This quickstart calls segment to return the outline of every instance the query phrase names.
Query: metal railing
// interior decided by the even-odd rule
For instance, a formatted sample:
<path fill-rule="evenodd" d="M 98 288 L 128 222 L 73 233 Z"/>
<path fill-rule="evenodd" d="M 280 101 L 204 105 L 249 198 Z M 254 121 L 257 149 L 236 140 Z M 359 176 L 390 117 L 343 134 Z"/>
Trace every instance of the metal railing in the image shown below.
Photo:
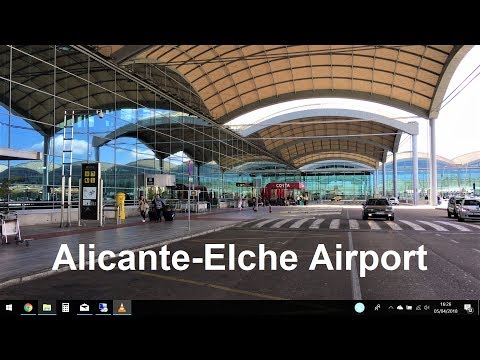
<path fill-rule="evenodd" d="M 109 212 L 114 211 L 116 214 L 116 218 L 115 216 L 116 222 L 116 224 L 119 225 L 121 224 L 121 215 L 120 211 L 121 209 L 121 205 L 103 205 L 102 207 L 101 218 L 101 222 L 100 226 L 104 227 L 106 218 L 105 216 L 105 212 Z"/>
<path fill-rule="evenodd" d="M 190 210 L 191 212 L 200 213 L 212 211 L 211 210 L 212 207 L 210 202 L 203 202 L 191 201 L 190 204 Z M 179 201 L 178 206 L 175 210 L 182 212 L 188 212 L 188 208 L 189 204 L 187 200 L 181 200 L 183 201 Z"/>
<path fill-rule="evenodd" d="M 29 201 L 18 201 L 0 202 L 0 211 L 9 210 L 9 211 L 14 210 L 24 210 L 45 209 L 61 209 L 62 203 L 61 201 L 51 201 L 53 200 L 47 201 L 37 200 L 33 201 L 27 200 Z M 79 203 L 77 199 L 77 201 L 72 201 L 71 204 L 73 208 L 77 208 Z M 64 201 L 64 208 L 67 208 L 67 203 L 68 202 Z"/>
<path fill-rule="evenodd" d="M 10 201 L 0 202 L 0 211 L 25 210 L 51 209 L 61 209 L 62 203 L 60 200 L 30 200 L 14 201 Z M 125 200 L 125 206 L 136 205 L 137 201 L 135 200 Z M 78 202 L 80 201 L 76 200 L 71 202 L 73 208 L 78 208 Z M 64 209 L 68 208 L 67 207 L 67 203 L 68 202 L 64 201 Z M 113 202 L 116 200 L 108 199 L 108 200 Z"/>

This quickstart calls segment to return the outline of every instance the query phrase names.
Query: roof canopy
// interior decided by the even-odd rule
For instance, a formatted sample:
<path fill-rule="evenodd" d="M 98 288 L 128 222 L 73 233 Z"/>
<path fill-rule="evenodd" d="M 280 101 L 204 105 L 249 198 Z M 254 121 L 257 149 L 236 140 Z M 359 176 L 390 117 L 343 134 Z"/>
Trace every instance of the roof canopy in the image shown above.
<path fill-rule="evenodd" d="M 118 45 L 99 45 L 96 49 L 119 64 L 125 65 L 143 63 L 165 66 L 180 74 L 192 87 L 202 100 L 211 117 L 220 123 L 224 123 L 237 116 L 257 108 L 291 99 L 313 97 L 344 97 L 369 100 L 397 107 L 424 117 L 435 118 L 451 77 L 459 62 L 473 46 L 437 45 L 228 45 L 148 45 L 144 46 Z"/>

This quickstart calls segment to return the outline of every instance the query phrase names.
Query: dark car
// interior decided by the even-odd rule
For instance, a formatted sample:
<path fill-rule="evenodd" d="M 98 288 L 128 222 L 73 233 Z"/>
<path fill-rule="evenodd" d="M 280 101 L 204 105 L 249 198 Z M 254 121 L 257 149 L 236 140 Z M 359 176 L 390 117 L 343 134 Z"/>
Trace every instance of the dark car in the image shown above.
<path fill-rule="evenodd" d="M 393 208 L 390 204 L 389 200 L 386 198 L 372 198 L 367 200 L 363 207 L 363 213 L 362 217 L 364 221 L 365 220 L 373 218 L 383 218 L 388 219 L 392 221 L 394 220 L 394 212 Z"/>

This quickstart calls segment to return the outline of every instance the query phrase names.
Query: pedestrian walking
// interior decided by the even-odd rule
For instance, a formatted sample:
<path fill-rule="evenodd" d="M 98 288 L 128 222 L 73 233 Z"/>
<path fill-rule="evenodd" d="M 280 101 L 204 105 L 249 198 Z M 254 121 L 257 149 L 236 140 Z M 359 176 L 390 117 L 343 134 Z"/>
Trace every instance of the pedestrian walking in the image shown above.
<path fill-rule="evenodd" d="M 145 195 L 141 195 L 139 201 L 138 206 L 138 210 L 140 213 L 143 219 L 142 218 L 142 222 L 145 222 L 146 216 L 147 213 L 149 209 L 149 205 L 147 201 L 144 196 Z"/>

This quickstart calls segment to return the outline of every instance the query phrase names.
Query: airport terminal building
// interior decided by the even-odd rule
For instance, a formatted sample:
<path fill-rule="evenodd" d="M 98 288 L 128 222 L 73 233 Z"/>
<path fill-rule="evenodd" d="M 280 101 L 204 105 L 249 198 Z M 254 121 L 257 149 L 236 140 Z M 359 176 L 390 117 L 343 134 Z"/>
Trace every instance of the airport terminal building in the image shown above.
<path fill-rule="evenodd" d="M 0 45 L 0 178 L 3 202 L 57 202 L 61 196 L 62 181 L 71 177 L 73 201 L 78 190 L 82 163 L 101 163 L 104 199 L 113 200 L 119 191 L 135 202 L 141 193 L 150 197 L 159 192 L 166 198 L 178 198 L 180 190 L 189 184 L 204 192 L 202 199 L 216 205 L 221 199 L 260 196 L 268 183 L 301 183 L 306 186 L 296 193 L 307 193 L 311 200 L 329 200 L 337 194 L 348 200 L 381 194 L 412 198 L 418 181 L 418 197 L 431 194 L 432 155 L 435 159 L 438 193 L 471 192 L 473 182 L 480 184 L 480 151 L 448 160 L 435 154 L 397 153 L 400 136 L 405 133 L 417 137 L 415 124 L 405 124 L 383 117 L 375 118 L 363 111 L 333 108 L 311 113 L 307 110 L 239 131 L 224 125 L 237 116 L 259 107 L 303 97 L 327 97 L 325 89 L 332 88 L 331 96 L 344 96 L 352 98 L 352 94 L 364 94 L 362 75 L 350 73 L 349 84 L 330 83 L 333 78 L 346 79 L 344 74 L 323 76 L 320 72 L 322 65 L 307 67 L 290 59 L 289 75 L 296 75 L 288 82 L 283 79 L 284 57 L 277 56 L 281 49 L 269 48 L 267 59 L 283 69 L 276 71 L 254 54 L 255 46 L 223 48 L 192 46 L 179 49 L 172 46 L 132 46 Z M 390 93 L 391 104 L 427 117 L 425 109 L 433 110 L 435 99 L 430 87 L 440 87 L 448 67 L 452 71 L 469 48 L 450 46 L 422 47 L 424 54 L 418 49 L 390 49 L 396 53 L 432 59 L 428 76 L 411 85 L 414 96 L 407 101 L 401 86 L 394 81 Z M 385 52 L 385 66 L 393 62 L 387 51 L 371 46 L 358 51 L 358 68 L 367 71 L 367 62 Z M 379 82 L 368 82 L 372 96 L 362 99 L 389 103 Z M 171 175 L 176 180 L 169 184 L 148 184 L 146 179 L 156 175 Z M 233 53 L 237 68 L 211 59 Z M 323 57 L 321 50 L 303 54 L 316 60 Z M 399 75 L 416 69 L 390 69 Z M 387 155 L 393 153 L 394 159 L 387 160 Z M 418 156 L 418 172 L 414 163 Z"/>

